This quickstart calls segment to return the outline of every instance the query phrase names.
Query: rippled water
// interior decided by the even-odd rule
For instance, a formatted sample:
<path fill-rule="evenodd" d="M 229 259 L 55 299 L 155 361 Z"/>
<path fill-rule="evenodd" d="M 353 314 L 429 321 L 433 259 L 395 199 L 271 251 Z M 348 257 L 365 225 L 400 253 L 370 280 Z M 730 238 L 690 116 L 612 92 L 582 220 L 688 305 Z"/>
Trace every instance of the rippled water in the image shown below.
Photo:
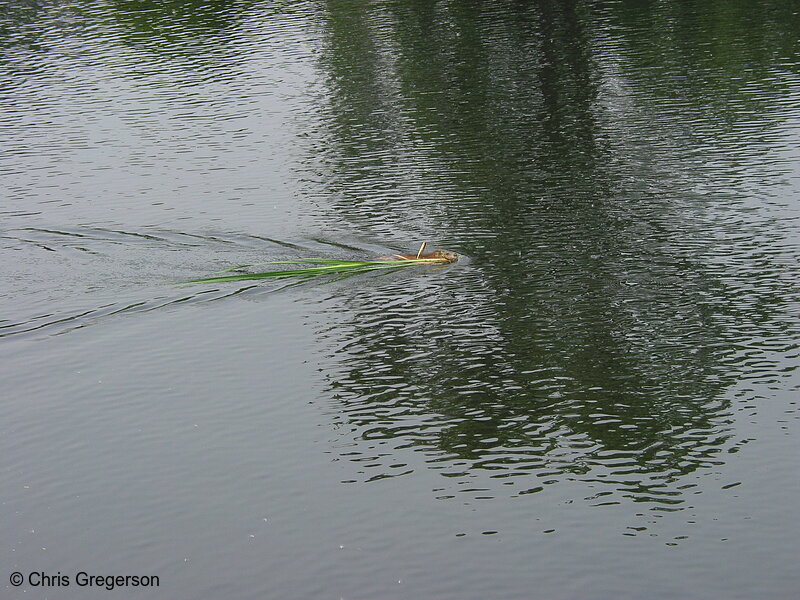
<path fill-rule="evenodd" d="M 800 14 L 793 2 L 568 2 L 148 1 L 18 2 L 0 8 L 0 428 L 3 597 L 84 598 L 75 573 L 159 575 L 160 589 L 123 591 L 138 597 L 325 598 L 790 598 L 797 594 L 798 394 L 800 387 Z M 414 250 L 422 239 L 462 255 L 457 264 L 335 279 L 189 285 L 181 282 L 236 265 L 310 257 L 360 259 Z M 13 571 L 68 574 L 70 587 L 10 586 Z"/>

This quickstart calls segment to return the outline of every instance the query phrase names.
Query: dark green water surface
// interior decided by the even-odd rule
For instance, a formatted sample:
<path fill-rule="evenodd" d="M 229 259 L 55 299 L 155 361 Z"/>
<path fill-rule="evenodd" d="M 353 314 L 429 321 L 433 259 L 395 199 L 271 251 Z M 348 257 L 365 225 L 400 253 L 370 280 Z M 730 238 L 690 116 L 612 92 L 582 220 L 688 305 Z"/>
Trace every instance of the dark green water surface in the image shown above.
<path fill-rule="evenodd" d="M 277 599 L 789 599 L 800 595 L 800 443 L 800 5 L 792 0 L 534 1 L 0 0 L 0 597 L 67 600 L 91 597 Z M 177 283 L 239 264 L 306 257 L 360 259 L 415 250 L 421 241 L 462 254 L 454 265 L 319 281 L 250 281 L 194 285 Z M 160 588 L 88 589 L 75 582 L 79 571 L 97 575 L 156 575 Z M 31 572 L 67 576 L 70 585 L 38 585 Z M 19 588 L 9 582 L 17 570 L 26 579 Z"/>

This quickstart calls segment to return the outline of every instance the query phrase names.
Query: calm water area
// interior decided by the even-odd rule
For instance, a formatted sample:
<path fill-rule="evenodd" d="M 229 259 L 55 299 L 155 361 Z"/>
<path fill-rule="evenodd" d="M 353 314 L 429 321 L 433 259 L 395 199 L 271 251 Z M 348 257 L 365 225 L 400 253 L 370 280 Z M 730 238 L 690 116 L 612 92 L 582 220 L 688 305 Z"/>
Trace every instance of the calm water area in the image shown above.
<path fill-rule="evenodd" d="M 800 6 L 795 0 L 0 0 L 0 598 L 68 600 L 90 598 L 431 600 L 788 599 L 800 596 L 800 269 Z M 303 258 L 362 259 L 416 250 L 421 242 L 460 253 L 459 262 L 339 278 L 183 284 L 234 265 Z M 78 574 L 157 576 L 158 587 L 87 588 L 76 581 Z"/>

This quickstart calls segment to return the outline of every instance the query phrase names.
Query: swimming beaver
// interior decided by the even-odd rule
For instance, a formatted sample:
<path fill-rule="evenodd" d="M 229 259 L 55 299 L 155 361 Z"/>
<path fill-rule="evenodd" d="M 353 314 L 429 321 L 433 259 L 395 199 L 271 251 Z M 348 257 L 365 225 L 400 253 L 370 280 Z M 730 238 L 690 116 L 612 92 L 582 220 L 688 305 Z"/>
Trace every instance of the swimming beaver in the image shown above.
<path fill-rule="evenodd" d="M 443 263 L 451 263 L 458 260 L 458 254 L 445 250 L 436 250 L 425 254 L 396 254 L 385 256 L 381 256 L 375 260 L 385 260 L 389 261 L 425 259 Z"/>

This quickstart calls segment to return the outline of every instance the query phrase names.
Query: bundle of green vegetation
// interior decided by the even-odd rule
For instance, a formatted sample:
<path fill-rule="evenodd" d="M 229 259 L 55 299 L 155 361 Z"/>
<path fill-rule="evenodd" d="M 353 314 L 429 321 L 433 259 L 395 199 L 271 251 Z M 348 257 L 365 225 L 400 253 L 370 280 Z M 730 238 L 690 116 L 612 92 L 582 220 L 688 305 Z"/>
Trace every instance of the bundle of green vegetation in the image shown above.
<path fill-rule="evenodd" d="M 241 265 L 214 273 L 212 277 L 191 280 L 186 283 L 209 283 L 263 279 L 303 278 L 324 275 L 352 275 L 372 271 L 401 268 L 416 265 L 447 264 L 458 260 L 458 254 L 444 250 L 437 250 L 423 255 L 424 243 L 417 254 L 394 254 L 367 261 L 351 261 L 332 259 L 320 259 L 316 258 L 272 261 L 250 265 Z M 239 272 L 246 269 L 265 265 L 309 265 L 302 268 L 273 270 L 264 272 Z"/>

